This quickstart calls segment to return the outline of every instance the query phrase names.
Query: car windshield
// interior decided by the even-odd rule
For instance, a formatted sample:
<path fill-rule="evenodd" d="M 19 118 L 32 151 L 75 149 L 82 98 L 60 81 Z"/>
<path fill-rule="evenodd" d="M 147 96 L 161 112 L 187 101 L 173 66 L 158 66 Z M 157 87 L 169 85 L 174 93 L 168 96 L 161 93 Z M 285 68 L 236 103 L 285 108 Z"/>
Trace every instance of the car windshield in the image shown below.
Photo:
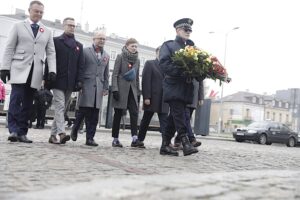
<path fill-rule="evenodd" d="M 250 124 L 249 123 L 248 128 L 258 128 L 267 129 L 268 127 L 268 123 L 266 122 L 255 122 Z"/>

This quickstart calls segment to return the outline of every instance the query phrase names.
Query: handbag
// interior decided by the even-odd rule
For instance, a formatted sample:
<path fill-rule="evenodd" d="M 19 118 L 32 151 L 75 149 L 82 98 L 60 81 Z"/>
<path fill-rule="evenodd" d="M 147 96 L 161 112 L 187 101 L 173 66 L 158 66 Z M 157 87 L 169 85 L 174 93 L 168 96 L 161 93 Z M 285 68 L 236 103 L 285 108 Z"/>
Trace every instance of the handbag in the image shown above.
<path fill-rule="evenodd" d="M 133 81 L 136 77 L 136 70 L 137 69 L 133 68 L 131 69 L 124 74 L 123 77 L 126 81 Z"/>

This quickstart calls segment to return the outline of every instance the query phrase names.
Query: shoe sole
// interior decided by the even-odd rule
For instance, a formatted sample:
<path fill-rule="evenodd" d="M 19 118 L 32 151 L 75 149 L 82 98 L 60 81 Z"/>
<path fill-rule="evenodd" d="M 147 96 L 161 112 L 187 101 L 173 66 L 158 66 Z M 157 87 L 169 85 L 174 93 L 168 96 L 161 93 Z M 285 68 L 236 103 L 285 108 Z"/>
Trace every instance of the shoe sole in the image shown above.
<path fill-rule="evenodd" d="M 68 141 L 70 140 L 70 136 L 68 135 L 66 135 L 61 141 L 61 142 L 59 143 L 64 144 Z"/>
<path fill-rule="evenodd" d="M 198 153 L 198 150 L 196 149 L 188 152 L 184 152 L 184 156 L 187 156 L 193 154 Z"/>
<path fill-rule="evenodd" d="M 173 156 L 179 156 L 178 152 L 177 154 L 171 154 L 164 152 L 160 152 L 160 155 L 164 155 Z"/>

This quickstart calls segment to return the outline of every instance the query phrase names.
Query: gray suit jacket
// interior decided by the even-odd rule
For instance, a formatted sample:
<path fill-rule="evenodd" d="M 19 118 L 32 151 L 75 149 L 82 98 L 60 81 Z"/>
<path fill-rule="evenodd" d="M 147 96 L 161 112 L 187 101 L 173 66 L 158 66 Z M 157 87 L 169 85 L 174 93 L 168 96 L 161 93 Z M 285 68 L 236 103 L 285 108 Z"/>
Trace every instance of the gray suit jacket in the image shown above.
<path fill-rule="evenodd" d="M 83 82 L 83 86 L 81 91 L 79 95 L 79 107 L 94 107 L 96 104 L 96 108 L 100 109 L 102 105 L 103 90 L 108 90 L 109 70 L 109 55 L 104 50 L 100 59 L 98 59 L 93 47 L 83 48 L 84 60 L 84 70 L 82 78 Z"/>
<path fill-rule="evenodd" d="M 10 83 L 15 84 L 25 84 L 29 75 L 32 64 L 34 63 L 31 84 L 32 88 L 40 89 L 42 84 L 45 59 L 47 57 L 48 64 L 49 68 L 49 72 L 53 72 L 56 73 L 56 60 L 55 49 L 53 41 L 52 32 L 41 23 L 36 38 L 34 37 L 29 21 L 25 19 L 25 21 L 17 23 L 14 25 L 8 37 L 6 48 L 4 50 L 3 59 L 3 63 L 1 67 L 2 70 L 10 70 L 11 76 Z"/>

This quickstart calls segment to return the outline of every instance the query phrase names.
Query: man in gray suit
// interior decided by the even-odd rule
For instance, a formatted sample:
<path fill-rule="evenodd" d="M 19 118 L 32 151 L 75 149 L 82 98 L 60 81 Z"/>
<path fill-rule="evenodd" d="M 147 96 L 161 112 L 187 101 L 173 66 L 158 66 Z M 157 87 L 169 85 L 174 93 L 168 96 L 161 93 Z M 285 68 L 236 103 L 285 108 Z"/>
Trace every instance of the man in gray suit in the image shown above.
<path fill-rule="evenodd" d="M 80 125 L 82 119 L 85 118 L 86 128 L 87 131 L 86 136 L 86 145 L 91 146 L 98 146 L 98 144 L 94 141 L 94 137 L 99 116 L 99 109 L 101 109 L 103 96 L 108 94 L 109 63 L 109 56 L 103 48 L 105 44 L 106 36 L 104 32 L 95 32 L 93 39 L 93 45 L 90 47 L 84 48 L 83 52 L 84 56 L 84 66 L 82 82 L 82 88 L 79 94 L 79 109 L 76 115 L 76 119 L 71 133 L 71 137 L 73 141 L 77 141 L 77 132 Z M 77 129 L 74 127 L 78 127 Z"/>
<path fill-rule="evenodd" d="M 8 140 L 15 143 L 17 141 L 27 143 L 33 142 L 27 138 L 29 114 L 33 101 L 33 94 L 36 89 L 40 89 L 42 85 L 44 64 L 46 56 L 48 61 L 50 81 L 54 81 L 56 70 L 56 64 L 55 49 L 53 41 L 52 32 L 41 23 L 41 21 L 44 11 L 44 5 L 39 1 L 31 1 L 29 8 L 29 18 L 21 22 L 17 23 L 13 26 L 12 30 L 8 36 L 7 45 L 4 51 L 3 59 L 3 63 L 1 67 L 1 78 L 5 83 L 9 78 L 12 85 L 12 88 L 8 113 L 8 128 L 10 133 Z"/>

